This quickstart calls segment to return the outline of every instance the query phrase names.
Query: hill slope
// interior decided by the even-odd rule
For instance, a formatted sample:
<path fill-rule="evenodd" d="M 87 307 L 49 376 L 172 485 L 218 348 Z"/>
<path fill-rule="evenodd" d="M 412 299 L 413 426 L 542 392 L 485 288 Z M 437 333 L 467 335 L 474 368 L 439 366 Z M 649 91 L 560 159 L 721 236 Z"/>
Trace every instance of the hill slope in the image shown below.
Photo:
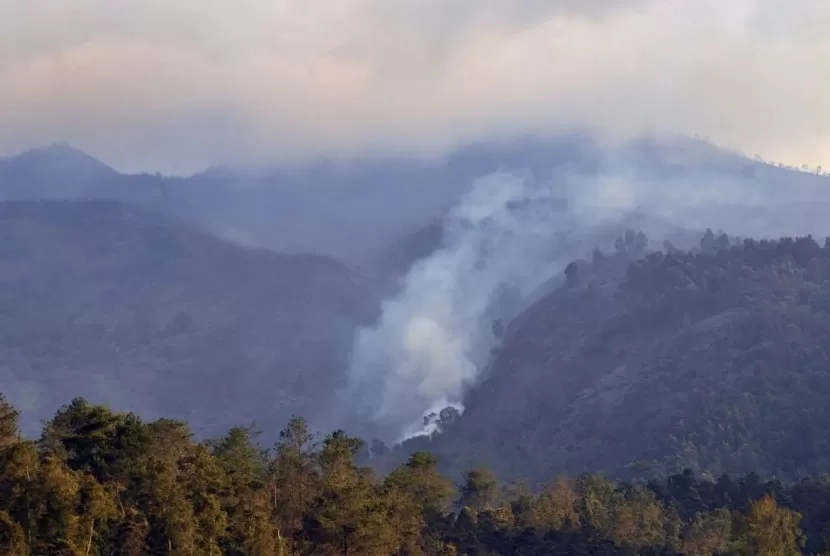
<path fill-rule="evenodd" d="M 504 476 L 524 475 L 539 479 L 560 472 L 602 471 L 617 476 L 648 476 L 689 467 L 714 473 L 751 471 L 792 477 L 826 468 L 830 460 L 830 415 L 826 401 L 830 391 L 830 242 L 821 248 L 810 238 L 752 241 L 730 246 L 728 238 L 705 237 L 698 252 L 653 253 L 631 264 L 631 253 L 620 252 L 578 264 L 569 283 L 543 298 L 513 322 L 484 382 L 469 394 L 465 415 L 433 439 L 415 438 L 404 445 L 405 451 L 424 448 L 436 451 L 454 471 L 479 463 L 490 464 Z"/>
<path fill-rule="evenodd" d="M 0 385 L 11 400 L 26 411 L 29 426 L 51 413 L 70 396 L 83 396 L 151 416 L 164 414 L 190 420 L 197 432 L 204 433 L 255 420 L 276 430 L 295 412 L 322 419 L 321 405 L 325 408 L 342 376 L 355 327 L 373 319 L 376 304 L 361 280 L 339 262 L 315 255 L 284 255 L 238 247 L 146 209 L 107 201 L 0 202 L 0 365 Z"/>

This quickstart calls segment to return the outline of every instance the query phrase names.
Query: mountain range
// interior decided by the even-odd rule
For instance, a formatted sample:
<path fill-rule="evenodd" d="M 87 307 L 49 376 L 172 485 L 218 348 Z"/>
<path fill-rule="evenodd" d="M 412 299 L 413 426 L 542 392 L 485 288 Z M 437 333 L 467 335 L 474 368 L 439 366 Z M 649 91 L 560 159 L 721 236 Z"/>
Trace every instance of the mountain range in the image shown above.
<path fill-rule="evenodd" d="M 387 305 L 405 290 L 413 267 L 448 248 L 448 220 L 477 178 L 499 172 L 545 186 L 546 198 L 511 199 L 509 203 L 548 203 L 552 220 L 564 215 L 598 222 L 577 246 L 582 255 L 527 283 L 541 284 L 506 312 L 506 322 L 493 323 L 496 347 L 465 391 L 463 415 L 447 414 L 440 433 L 370 455 L 381 469 L 424 447 L 438 454 L 445 469 L 455 473 L 482 462 L 506 476 L 550 477 L 555 472 L 601 471 L 628 478 L 692 467 L 701 471 L 781 473 L 794 477 L 821 468 L 829 456 L 823 436 L 798 432 L 822 422 L 830 363 L 822 357 L 826 249 L 820 240 L 758 242 L 766 238 L 830 235 L 828 178 L 753 160 L 689 138 L 649 138 L 608 146 L 584 134 L 553 137 L 527 137 L 469 144 L 441 158 L 329 159 L 256 170 L 216 168 L 192 176 L 126 175 L 67 145 L 55 145 L 0 160 L 0 389 L 23 413 L 23 429 L 31 433 L 68 398 L 80 396 L 144 415 L 186 419 L 200 437 L 219 434 L 230 426 L 251 424 L 274 432 L 294 414 L 305 415 L 315 428 L 368 430 L 347 397 L 356 333 L 377 324 Z M 631 240 L 642 230 L 649 241 Z"/>
<path fill-rule="evenodd" d="M 401 241 L 435 222 L 456 206 L 475 179 L 496 172 L 515 172 L 529 180 L 554 182 L 608 175 L 647 187 L 646 197 L 673 191 L 696 202 L 713 198 L 695 199 L 694 189 L 724 187 L 736 195 L 719 199 L 721 215 L 714 208 L 709 222 L 695 214 L 694 228 L 717 227 L 733 222 L 740 203 L 739 218 L 759 220 L 752 233 L 808 233 L 798 225 L 822 218 L 826 200 L 820 193 L 826 182 L 821 176 L 780 167 L 717 148 L 703 140 L 680 137 L 644 138 L 610 146 L 585 133 L 564 135 L 516 137 L 468 143 L 441 157 L 395 157 L 379 155 L 347 159 L 324 159 L 257 169 L 215 168 L 187 177 L 168 177 L 156 174 L 125 175 L 67 144 L 58 144 L 0 159 L 0 200 L 77 199 L 105 199 L 134 203 L 161 212 L 233 242 L 280 251 L 324 254 L 370 274 L 388 271 L 391 260 L 401 259 Z M 796 223 L 763 210 L 780 202 L 798 203 L 806 218 Z M 435 245 L 414 248 L 414 257 Z"/>

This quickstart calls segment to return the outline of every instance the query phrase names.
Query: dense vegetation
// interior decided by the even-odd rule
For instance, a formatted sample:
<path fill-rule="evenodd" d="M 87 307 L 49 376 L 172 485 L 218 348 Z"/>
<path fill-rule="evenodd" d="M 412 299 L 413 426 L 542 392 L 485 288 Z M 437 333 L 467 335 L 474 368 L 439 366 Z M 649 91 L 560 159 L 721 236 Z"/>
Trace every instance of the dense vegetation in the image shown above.
<path fill-rule="evenodd" d="M 145 555 L 276 555 L 557 554 L 566 555 L 684 554 L 693 555 L 728 554 L 786 555 L 826 549 L 830 526 L 830 481 L 806 479 L 787 487 L 776 481 L 762 482 L 754 474 L 738 479 L 723 476 L 715 482 L 697 477 L 690 471 L 650 483 L 613 483 L 599 475 L 559 476 L 535 491 L 519 480 L 502 488 L 492 473 L 485 468 L 468 469 L 458 487 L 437 472 L 435 457 L 421 451 L 383 478 L 354 462 L 363 445 L 359 440 L 336 431 L 319 441 L 300 418 L 292 419 L 271 451 L 258 447 L 253 430 L 236 428 L 220 439 L 196 443 L 185 423 L 166 419 L 149 422 L 76 399 L 45 423 L 39 441 L 24 440 L 17 431 L 17 412 L 0 397 L 0 553 L 10 556 Z"/>
<path fill-rule="evenodd" d="M 469 393 L 465 414 L 436 438 L 411 440 L 407 451 L 428 450 L 437 454 L 453 475 L 480 463 L 492 465 L 502 477 L 522 474 L 543 482 L 553 472 L 601 471 L 616 478 L 632 479 L 671 474 L 688 467 L 702 473 L 754 473 L 794 480 L 830 469 L 830 407 L 826 402 L 830 387 L 830 243 L 819 244 L 810 237 L 744 241 L 708 232 L 693 251 L 679 250 L 668 244 L 663 251 L 647 253 L 645 238 L 632 233 L 619 240 L 613 253 L 596 252 L 592 261 L 578 261 L 568 268 L 566 283 L 511 323 L 486 381 Z"/>

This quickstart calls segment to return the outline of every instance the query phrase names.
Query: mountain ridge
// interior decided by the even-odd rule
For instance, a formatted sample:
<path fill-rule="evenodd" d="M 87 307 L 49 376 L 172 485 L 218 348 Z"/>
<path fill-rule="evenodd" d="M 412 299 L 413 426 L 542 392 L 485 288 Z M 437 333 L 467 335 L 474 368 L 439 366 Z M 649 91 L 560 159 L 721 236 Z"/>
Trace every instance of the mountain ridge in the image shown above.
<path fill-rule="evenodd" d="M 612 178 L 636 181 L 659 181 L 681 190 L 717 180 L 742 184 L 744 197 L 763 194 L 768 199 L 779 195 L 787 184 L 800 184 L 791 188 L 815 220 L 826 207 L 811 209 L 810 201 L 824 198 L 828 177 L 778 167 L 722 149 L 703 140 L 684 137 L 647 137 L 617 145 L 605 145 L 587 133 L 501 137 L 462 144 L 440 157 L 410 157 L 375 155 L 335 160 L 320 159 L 251 170 L 222 165 L 187 177 L 168 177 L 150 173 L 132 175 L 107 172 L 106 179 L 87 179 L 67 173 L 39 177 L 36 166 L 49 166 L 48 151 L 38 151 L 39 163 L 25 165 L 26 172 L 4 176 L 0 162 L 0 199 L 67 198 L 107 198 L 140 204 L 181 219 L 221 237 L 283 252 L 312 252 L 330 255 L 352 266 L 383 274 L 391 266 L 408 266 L 385 260 L 389 251 L 410 235 L 444 217 L 476 179 L 494 172 L 514 172 L 529 180 L 565 182 L 572 178 Z M 780 233 L 799 234 L 808 230 L 781 228 Z M 749 219 L 757 208 L 751 204 L 742 210 Z M 20 155 L 1 160 L 24 160 Z M 772 219 L 779 227 L 788 223 Z"/>

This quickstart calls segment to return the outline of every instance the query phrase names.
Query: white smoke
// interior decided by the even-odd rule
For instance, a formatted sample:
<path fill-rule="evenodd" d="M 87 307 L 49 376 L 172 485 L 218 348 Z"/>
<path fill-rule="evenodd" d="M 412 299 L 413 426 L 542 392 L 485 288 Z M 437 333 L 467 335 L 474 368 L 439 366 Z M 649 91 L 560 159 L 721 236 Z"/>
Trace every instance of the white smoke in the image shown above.
<path fill-rule="evenodd" d="M 557 210 L 557 203 L 563 203 L 561 183 L 556 189 L 552 184 L 538 184 L 515 175 L 495 174 L 478 180 L 447 218 L 444 245 L 427 258 L 415 264 L 407 276 L 401 294 L 383 303 L 381 319 L 374 327 L 359 330 L 350 371 L 350 397 L 379 428 L 378 434 L 392 440 L 433 430 L 431 423 L 422 423 L 425 416 L 449 406 L 463 412 L 464 392 L 478 380 L 497 341 L 493 331 L 493 321 L 498 318 L 509 318 L 521 300 L 563 269 L 576 255 L 584 253 L 585 245 L 576 250 L 576 241 L 585 236 L 586 222 L 596 221 L 572 205 L 567 211 Z"/>
<path fill-rule="evenodd" d="M 404 429 L 397 439 L 398 443 L 408 439 L 421 436 L 429 437 L 444 430 L 445 423 L 443 422 L 444 414 L 449 410 L 453 412 L 456 417 L 461 415 L 464 410 L 463 404 L 457 402 L 453 403 L 443 398 L 431 408 L 425 412 L 420 422 L 415 422 Z"/>
<path fill-rule="evenodd" d="M 349 374 L 349 401 L 374 425 L 377 436 L 392 441 L 438 430 L 430 416 L 449 406 L 463 412 L 464 393 L 480 380 L 498 340 L 492 325 L 497 318 L 506 323 L 573 260 L 588 255 L 595 245 L 610 245 L 614 236 L 624 230 L 631 214 L 648 215 L 632 224 L 658 242 L 680 230 L 722 229 L 746 237 L 830 233 L 825 213 L 830 204 L 830 191 L 812 182 L 799 189 L 781 187 L 771 169 L 763 180 L 744 180 L 720 171 L 687 172 L 675 177 L 639 176 L 628 161 L 608 157 L 603 171 L 590 175 L 562 174 L 544 184 L 512 174 L 496 174 L 477 180 L 447 218 L 443 246 L 414 265 L 406 277 L 401 293 L 383 304 L 381 317 L 375 326 L 358 331 Z"/>

